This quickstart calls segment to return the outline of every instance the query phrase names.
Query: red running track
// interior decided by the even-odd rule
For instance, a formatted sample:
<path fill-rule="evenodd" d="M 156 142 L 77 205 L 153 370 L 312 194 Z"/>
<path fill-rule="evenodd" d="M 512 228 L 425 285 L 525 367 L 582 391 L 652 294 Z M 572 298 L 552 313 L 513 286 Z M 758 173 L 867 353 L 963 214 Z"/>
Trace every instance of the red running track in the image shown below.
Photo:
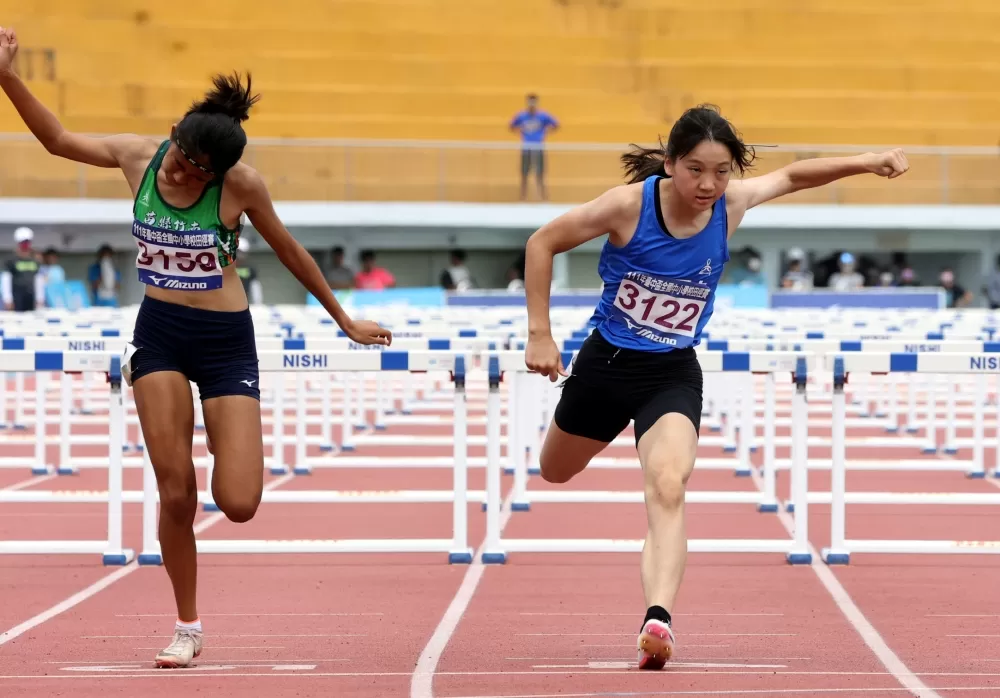
<path fill-rule="evenodd" d="M 1000 594 L 1000 561 L 994 556 L 856 556 L 849 567 L 788 567 L 781 555 L 692 555 L 675 612 L 678 652 L 665 672 L 637 672 L 633 647 L 644 609 L 636 555 L 512 555 L 505 566 L 449 566 L 441 555 L 201 556 L 199 605 L 206 632 L 206 650 L 191 669 L 152 670 L 151 657 L 168 642 L 174 616 L 169 585 L 163 568 L 103 568 L 94 558 L 0 556 L 0 632 L 20 626 L 19 635 L 0 645 L 0 693 L 4 696 L 163 696 L 184 689 L 215 696 L 533 696 L 774 695 L 897 696 L 1000 695 Z M 449 505 L 266 505 L 252 522 L 235 526 L 219 515 L 198 515 L 202 537 L 293 538 L 404 536 L 448 537 Z M 851 507 L 848 537 L 996 538 L 997 507 Z M 530 512 L 504 516 L 508 537 L 592 536 L 639 538 L 645 534 L 644 512 L 639 505 L 535 504 Z M 104 522 L 101 505 L 4 505 L 0 510 L 0 538 L 101 536 Z M 319 470 L 309 477 L 268 478 L 269 486 L 350 489 L 450 486 L 449 470 Z M 689 536 L 787 536 L 782 517 L 756 513 L 751 506 L 690 505 Z M 967 480 L 957 473 L 866 473 L 849 473 L 848 488 L 879 490 L 942 490 L 1000 492 L 991 482 Z M 0 486 L 103 489 L 102 470 L 32 481 L 28 472 L 0 471 Z M 640 489 L 640 472 L 592 470 L 580 476 L 571 487 Z M 756 482 L 719 471 L 695 471 L 692 489 L 753 489 Z M 810 538 L 817 550 L 828 542 L 828 507 L 811 507 Z M 139 505 L 126 506 L 126 545 L 140 549 Z M 475 504 L 470 510 L 470 539 L 476 547 L 483 538 L 483 516 Z M 358 454 L 399 454 L 400 449 L 366 446 Z M 141 487 L 139 471 L 125 472 L 126 489 Z M 811 473 L 813 488 L 828 486 L 828 473 Z M 472 470 L 469 486 L 483 488 L 482 470 Z M 613 446 L 606 454 L 630 457 L 635 451 Z M 428 433 L 432 430 L 395 427 L 389 433 Z M 60 611 L 39 622 L 37 616 L 61 603 Z M 909 459 L 920 455 L 893 448 L 890 454 Z M 787 494 L 787 474 L 780 475 L 779 493 Z M 419 454 L 440 455 L 447 450 L 428 448 Z M 533 477 L 530 488 L 551 487 Z"/>

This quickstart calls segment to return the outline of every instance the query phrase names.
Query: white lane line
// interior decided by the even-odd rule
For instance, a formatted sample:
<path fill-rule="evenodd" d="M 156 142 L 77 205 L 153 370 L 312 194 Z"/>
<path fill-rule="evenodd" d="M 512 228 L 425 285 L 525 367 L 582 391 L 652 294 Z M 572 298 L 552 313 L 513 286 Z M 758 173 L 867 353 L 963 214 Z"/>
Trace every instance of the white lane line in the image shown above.
<path fill-rule="evenodd" d="M 244 613 L 198 613 L 203 617 L 264 617 L 342 617 L 365 616 L 384 616 L 383 612 L 331 612 L 309 613 L 268 613 L 246 612 Z M 150 613 L 146 614 L 115 614 L 115 617 L 138 618 L 144 617 L 163 618 L 175 618 L 176 613 Z"/>
<path fill-rule="evenodd" d="M 812 557 L 811 568 L 830 595 L 844 616 L 882 664 L 905 689 L 918 698 L 942 698 L 937 692 L 929 687 L 914 674 L 893 651 L 879 633 L 854 602 L 834 573 L 822 560 L 818 551 L 809 542 L 809 547 Z M 777 515 L 789 536 L 794 536 L 794 523 L 792 517 L 780 506 Z M 764 492 L 764 484 L 757 468 L 751 468 L 752 479 L 760 491 Z"/>
<path fill-rule="evenodd" d="M 34 476 L 26 480 L 1 488 L 0 491 L 9 492 L 21 490 L 50 480 L 56 477 L 56 473 Z"/>
<path fill-rule="evenodd" d="M 87 587 L 18 625 L 0 634 L 0 646 L 7 643 L 47 621 L 59 615 L 92 597 L 104 589 L 139 569 L 138 562 L 134 561 L 102 578 Z M 226 517 L 224 513 L 218 512 L 207 517 L 194 526 L 194 531 L 197 536 Z M 263 489 L 268 490 L 277 488 L 295 478 L 294 472 L 272 480 Z"/>
<path fill-rule="evenodd" d="M 440 659 L 466 610 L 482 578 L 486 567 L 481 561 L 481 556 L 486 543 L 485 539 L 477 550 L 460 586 L 427 644 L 421 653 L 411 678 L 409 698 L 433 698 L 433 680 L 435 671 Z M 501 533 L 509 521 L 512 513 L 510 506 L 513 495 L 512 491 L 502 503 L 499 525 Z"/>
<path fill-rule="evenodd" d="M 368 636 L 365 634 L 356 634 L 352 633 L 338 634 L 278 634 L 274 633 L 258 634 L 237 634 L 213 633 L 211 637 L 252 638 L 268 637 L 293 638 L 321 638 L 344 637 L 363 637 Z M 133 639 L 137 638 L 146 639 L 156 639 L 169 640 L 173 637 L 170 635 L 91 635 L 87 636 L 80 636 L 81 639 Z"/>
<path fill-rule="evenodd" d="M 672 617 L 781 617 L 785 615 L 784 613 L 680 613 L 676 614 L 672 614 Z M 519 615 L 528 616 L 562 616 L 579 617 L 580 612 L 520 612 Z M 588 611 L 586 615 L 589 617 L 594 616 L 624 616 L 633 617 L 636 615 L 634 611 L 630 613 L 618 612 L 603 612 L 592 613 Z"/>

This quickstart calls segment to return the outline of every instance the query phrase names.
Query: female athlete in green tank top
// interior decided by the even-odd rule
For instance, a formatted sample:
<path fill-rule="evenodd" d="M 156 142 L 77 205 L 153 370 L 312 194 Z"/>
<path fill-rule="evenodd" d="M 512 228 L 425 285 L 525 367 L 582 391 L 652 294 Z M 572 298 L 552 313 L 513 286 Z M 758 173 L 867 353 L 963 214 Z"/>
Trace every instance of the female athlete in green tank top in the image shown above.
<path fill-rule="evenodd" d="M 240 277 L 232 272 L 244 214 L 290 272 L 318 299 L 349 338 L 363 344 L 390 344 L 392 334 L 374 322 L 351 319 L 339 305 L 314 259 L 289 233 L 276 214 L 262 177 L 240 161 L 247 141 L 242 125 L 257 98 L 239 77 L 215 77 L 215 88 L 172 128 L 169 140 L 157 144 L 134 134 L 95 138 L 67 132 L 49 110 L 31 94 L 12 68 L 18 42 L 13 31 L 0 27 L 0 86 L 37 140 L 52 154 L 83 164 L 121 169 L 134 195 L 133 238 L 138 247 L 138 275 L 147 288 L 132 335 L 142 345 L 123 364 L 135 364 L 133 394 L 159 493 L 159 543 L 172 587 L 178 613 L 171 644 L 154 657 L 156 667 L 185 667 L 202 651 L 202 629 L 196 606 L 197 550 L 192 525 L 197 512 L 196 479 L 192 456 L 193 405 L 190 381 L 200 388 L 206 430 L 214 460 L 211 490 L 220 509 L 235 523 L 252 519 L 262 498 L 264 462 L 257 357 L 252 321 Z"/>

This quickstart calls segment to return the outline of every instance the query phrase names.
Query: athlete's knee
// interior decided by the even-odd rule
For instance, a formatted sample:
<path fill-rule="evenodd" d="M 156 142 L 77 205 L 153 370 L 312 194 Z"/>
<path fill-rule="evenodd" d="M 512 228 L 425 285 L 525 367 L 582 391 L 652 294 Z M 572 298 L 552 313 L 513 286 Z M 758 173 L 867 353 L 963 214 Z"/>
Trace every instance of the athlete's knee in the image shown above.
<path fill-rule="evenodd" d="M 213 493 L 215 501 L 219 508 L 227 517 L 231 521 L 235 523 L 244 523 L 250 521 L 255 515 L 261 501 L 262 495 L 261 491 L 245 489 L 240 489 L 235 491 L 228 491 Z"/>
<path fill-rule="evenodd" d="M 181 523 L 193 523 L 197 509 L 197 484 L 192 467 L 180 469 L 188 472 L 178 472 L 174 469 L 160 468 L 160 473 L 158 485 L 161 511 L 172 520 Z"/>
<path fill-rule="evenodd" d="M 675 456 L 666 455 L 646 465 L 648 474 L 646 478 L 646 499 L 648 503 L 669 511 L 676 510 L 683 506 L 688 478 L 684 474 L 689 468 Z"/>
<path fill-rule="evenodd" d="M 547 482 L 555 484 L 563 484 L 569 482 L 577 473 L 581 469 L 568 467 L 566 462 L 554 462 L 556 459 L 541 457 L 539 464 L 541 477 Z"/>

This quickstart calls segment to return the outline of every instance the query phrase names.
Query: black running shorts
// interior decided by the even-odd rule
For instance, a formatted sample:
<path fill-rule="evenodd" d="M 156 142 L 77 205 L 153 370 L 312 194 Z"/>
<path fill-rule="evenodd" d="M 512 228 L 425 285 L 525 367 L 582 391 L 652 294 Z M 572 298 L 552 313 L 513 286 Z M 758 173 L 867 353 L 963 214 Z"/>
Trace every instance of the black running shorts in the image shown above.
<path fill-rule="evenodd" d="M 162 371 L 174 371 L 184 375 L 198 386 L 201 400 L 233 395 L 244 395 L 260 400 L 259 369 L 254 327 L 250 310 L 232 312 L 204 310 L 161 301 L 146 296 L 143 300 L 137 314 L 132 343 L 137 348 L 130 361 L 132 383 L 151 373 Z"/>
<path fill-rule="evenodd" d="M 572 366 L 571 374 L 562 385 L 562 393 L 554 414 L 555 425 L 567 433 L 609 443 L 615 439 L 633 419 L 636 444 L 662 415 L 673 412 L 687 416 L 699 432 L 703 398 L 703 375 L 695 350 L 690 348 L 666 352 L 649 352 L 619 348 L 609 343 L 596 329 L 584 342 Z"/>

